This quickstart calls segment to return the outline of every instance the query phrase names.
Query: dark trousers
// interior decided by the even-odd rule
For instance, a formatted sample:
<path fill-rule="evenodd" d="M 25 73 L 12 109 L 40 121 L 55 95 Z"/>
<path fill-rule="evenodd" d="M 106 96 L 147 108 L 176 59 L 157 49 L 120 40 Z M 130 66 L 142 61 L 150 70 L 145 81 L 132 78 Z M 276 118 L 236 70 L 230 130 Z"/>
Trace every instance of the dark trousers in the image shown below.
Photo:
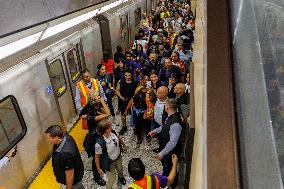
<path fill-rule="evenodd" d="M 143 137 L 143 132 L 144 130 L 147 137 L 147 135 L 150 131 L 151 129 L 150 120 L 144 119 L 143 118 L 143 113 L 136 114 L 138 113 L 134 112 L 133 115 L 134 122 L 135 128 L 135 132 L 134 130 L 135 135 L 137 135 L 138 142 L 140 142 L 141 144 Z"/>
<path fill-rule="evenodd" d="M 94 180 L 99 180 L 100 178 L 100 174 L 98 173 L 95 161 L 95 159 L 93 156 L 92 163 L 92 168 L 93 176 Z"/>
<path fill-rule="evenodd" d="M 107 102 L 109 108 L 112 116 L 115 116 L 114 110 L 112 102 L 112 98 L 111 94 L 106 94 Z"/>

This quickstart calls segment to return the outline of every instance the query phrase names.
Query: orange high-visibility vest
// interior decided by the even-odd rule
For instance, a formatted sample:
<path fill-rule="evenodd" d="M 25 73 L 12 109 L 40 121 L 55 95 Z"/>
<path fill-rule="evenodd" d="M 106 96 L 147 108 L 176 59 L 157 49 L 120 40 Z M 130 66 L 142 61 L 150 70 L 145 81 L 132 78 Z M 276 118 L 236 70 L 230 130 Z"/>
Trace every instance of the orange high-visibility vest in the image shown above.
<path fill-rule="evenodd" d="M 152 103 L 150 100 L 150 96 L 151 90 L 148 90 L 146 93 L 146 100 L 145 98 L 147 108 L 146 111 L 146 113 L 147 117 L 151 117 L 153 116 L 155 103 Z M 134 96 L 141 90 L 142 86 L 140 85 L 136 88 Z"/>
<path fill-rule="evenodd" d="M 77 83 L 77 85 L 79 89 L 81 94 L 80 98 L 81 100 L 81 104 L 83 108 L 87 103 L 88 101 L 89 89 L 83 81 L 81 79 L 81 81 Z M 99 92 L 99 83 L 97 79 L 93 79 L 91 80 L 92 84 L 92 89 L 95 91 Z"/>
<path fill-rule="evenodd" d="M 131 184 L 127 187 L 129 188 L 134 189 L 151 189 L 152 187 L 151 176 L 147 175 L 145 176 L 144 177 L 144 178 L 139 181 L 135 181 Z M 157 189 L 161 188 L 160 187 L 159 181 L 158 180 L 156 176 L 155 175 L 156 187 Z"/>
<path fill-rule="evenodd" d="M 170 35 L 170 44 L 171 48 L 174 42 L 174 40 L 177 34 L 175 33 L 174 33 Z"/>

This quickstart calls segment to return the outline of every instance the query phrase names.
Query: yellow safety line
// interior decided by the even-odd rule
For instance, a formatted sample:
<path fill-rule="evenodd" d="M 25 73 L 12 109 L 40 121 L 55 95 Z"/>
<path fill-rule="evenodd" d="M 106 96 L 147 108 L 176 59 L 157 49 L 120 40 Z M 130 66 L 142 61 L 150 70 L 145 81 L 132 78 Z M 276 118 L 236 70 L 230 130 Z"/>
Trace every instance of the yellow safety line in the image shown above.
<path fill-rule="evenodd" d="M 53 172 L 51 158 L 44 167 L 39 174 L 35 179 L 29 188 L 30 189 L 58 189 L 62 186 L 58 183 L 57 183 L 54 175 Z M 80 120 L 71 131 L 70 134 L 74 139 L 75 140 L 79 150 L 81 153 L 83 150 L 83 144 L 84 138 L 87 132 L 86 131 L 82 129 L 81 124 L 81 120 Z"/>

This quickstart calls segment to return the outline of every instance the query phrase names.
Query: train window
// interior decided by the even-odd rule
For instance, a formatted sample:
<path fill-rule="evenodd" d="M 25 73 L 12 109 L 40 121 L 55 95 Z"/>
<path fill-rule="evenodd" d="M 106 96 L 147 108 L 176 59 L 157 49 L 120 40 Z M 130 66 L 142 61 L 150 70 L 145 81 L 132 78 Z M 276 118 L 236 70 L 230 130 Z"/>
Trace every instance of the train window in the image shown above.
<path fill-rule="evenodd" d="M 16 100 L 12 95 L 0 100 L 0 158 L 1 158 L 22 139 L 25 134 L 27 129 L 23 118 Z"/>
<path fill-rule="evenodd" d="M 77 51 L 74 49 L 70 50 L 67 54 L 67 59 L 69 67 L 69 71 L 71 76 L 71 81 L 74 83 L 78 80 L 80 76 L 80 72 L 78 62 Z"/>
<path fill-rule="evenodd" d="M 52 84 L 53 84 L 54 90 L 56 93 L 58 97 L 62 96 L 66 90 L 66 83 L 64 74 L 62 66 L 62 63 L 60 59 L 57 59 L 54 61 L 49 65 L 50 69 L 50 76 Z"/>
<path fill-rule="evenodd" d="M 127 42 L 128 40 L 128 14 L 123 15 L 120 19 L 121 31 L 121 37 L 124 42 Z"/>
<path fill-rule="evenodd" d="M 141 19 L 141 7 L 137 8 L 134 12 L 135 22 L 135 26 L 136 26 L 140 23 Z"/>

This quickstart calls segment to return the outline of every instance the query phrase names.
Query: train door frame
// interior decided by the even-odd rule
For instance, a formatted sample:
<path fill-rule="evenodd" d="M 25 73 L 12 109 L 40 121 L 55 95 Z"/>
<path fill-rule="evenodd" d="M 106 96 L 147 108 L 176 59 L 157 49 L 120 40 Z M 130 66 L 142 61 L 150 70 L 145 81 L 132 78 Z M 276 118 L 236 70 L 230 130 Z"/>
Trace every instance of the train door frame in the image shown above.
<path fill-rule="evenodd" d="M 66 60 L 65 53 L 74 48 L 75 46 L 77 51 L 77 58 L 79 58 L 78 55 L 78 50 L 77 46 L 78 42 L 71 45 L 68 45 L 68 47 L 61 49 L 53 56 L 49 58 L 47 58 L 45 62 L 52 89 L 55 99 L 56 104 L 58 108 L 58 111 L 62 126 L 63 125 L 64 125 L 63 129 L 67 130 L 67 126 L 74 122 L 74 118 L 76 117 L 76 106 L 74 106 L 75 96 L 73 98 L 71 84 L 69 73 L 69 68 Z M 56 60 L 60 60 L 60 63 L 65 83 L 64 86 L 58 89 L 55 88 L 56 85 L 54 81 L 51 76 L 52 76 L 52 72 L 50 66 L 50 65 L 56 61 Z M 70 106 L 63 106 L 64 102 L 69 104 L 69 103 L 73 104 L 73 108 L 67 108 Z M 67 91 L 67 97 L 66 95 L 64 99 L 60 100 L 60 98 L 66 94 Z"/>
<path fill-rule="evenodd" d="M 64 64 L 66 72 L 68 83 L 70 90 L 73 101 L 74 108 L 75 112 L 75 114 L 78 114 L 76 107 L 75 101 L 76 93 L 76 84 L 81 77 L 82 69 L 83 65 L 81 64 L 79 52 L 78 44 L 74 45 L 67 50 L 62 53 L 63 54 Z M 77 60 L 76 65 L 78 69 L 78 75 L 75 79 L 75 83 L 73 80 L 71 75 L 70 68 L 69 64 L 68 57 L 67 58 L 69 52 L 73 51 L 74 50 L 75 50 L 77 58 Z"/>

